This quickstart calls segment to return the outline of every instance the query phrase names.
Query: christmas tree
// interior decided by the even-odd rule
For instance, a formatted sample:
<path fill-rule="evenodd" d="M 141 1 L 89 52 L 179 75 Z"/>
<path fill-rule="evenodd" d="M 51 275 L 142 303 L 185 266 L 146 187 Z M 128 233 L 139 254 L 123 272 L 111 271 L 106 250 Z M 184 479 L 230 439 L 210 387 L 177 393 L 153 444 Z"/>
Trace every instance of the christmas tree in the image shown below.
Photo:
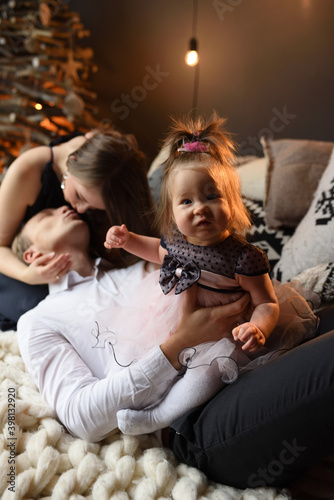
<path fill-rule="evenodd" d="M 86 131 L 97 125 L 97 108 L 93 104 L 96 97 L 89 82 L 91 74 L 97 70 L 93 60 L 93 51 L 83 43 L 90 33 L 84 29 L 77 12 L 70 11 L 64 0 L 8 0 L 0 5 L 0 174 L 3 174 L 13 160 L 26 148 L 42 144 L 48 144 L 54 137 L 70 133 L 75 130 Z"/>

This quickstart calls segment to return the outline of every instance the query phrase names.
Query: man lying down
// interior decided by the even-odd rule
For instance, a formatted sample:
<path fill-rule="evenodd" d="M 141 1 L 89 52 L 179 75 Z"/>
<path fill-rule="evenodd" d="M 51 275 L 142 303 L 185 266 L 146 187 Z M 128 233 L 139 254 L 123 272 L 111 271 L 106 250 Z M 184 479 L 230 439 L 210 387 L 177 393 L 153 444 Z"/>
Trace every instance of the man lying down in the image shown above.
<path fill-rule="evenodd" d="M 223 326 L 216 326 L 219 311 L 209 319 L 209 309 L 189 310 L 184 314 L 177 331 L 162 344 L 155 346 L 136 361 L 127 365 L 116 359 L 114 353 L 113 310 L 127 304 L 127 295 L 147 274 L 145 263 L 140 262 L 126 269 L 107 270 L 100 260 L 94 260 L 89 253 L 89 228 L 74 210 L 64 206 L 57 209 L 46 209 L 30 219 L 14 242 L 14 249 L 27 264 L 31 265 L 42 256 L 54 252 L 55 256 L 70 253 L 71 270 L 50 286 L 50 294 L 38 306 L 21 317 L 18 324 L 18 336 L 21 353 L 27 368 L 46 402 L 54 408 L 59 419 L 71 433 L 89 441 L 99 441 L 117 427 L 117 410 L 125 408 L 144 408 L 157 402 L 170 387 L 179 375 L 178 353 L 184 348 L 220 338 Z M 245 305 L 245 300 L 226 309 L 227 314 L 233 314 Z M 225 320 L 232 323 L 236 320 L 232 316 Z M 189 293 L 189 301 L 194 300 Z"/>
<path fill-rule="evenodd" d="M 21 317 L 18 324 L 18 339 L 22 357 L 29 372 L 46 402 L 55 410 L 57 416 L 70 433 L 88 441 L 100 441 L 117 427 L 117 411 L 126 408 L 143 408 L 154 404 L 167 393 L 179 376 L 178 354 L 183 348 L 220 339 L 225 330 L 232 327 L 247 304 L 247 300 L 215 308 L 196 308 L 196 290 L 193 286 L 187 292 L 182 317 L 174 334 L 128 366 L 119 366 L 113 355 L 113 311 L 126 303 L 131 289 L 147 276 L 145 264 L 140 262 L 126 269 L 106 270 L 102 262 L 93 259 L 89 252 L 89 229 L 76 213 L 66 206 L 56 209 L 48 209 L 31 218 L 13 244 L 26 263 L 31 265 L 44 255 L 67 253 L 71 255 L 71 270 L 50 286 L 50 294 L 38 306 Z M 241 377 L 200 407 L 188 412 L 170 425 L 163 434 L 163 444 L 170 447 L 180 461 L 203 471 L 211 480 L 240 488 L 263 486 L 287 486 L 309 467 L 334 452 L 334 365 L 332 357 L 334 346 L 334 330 L 294 349 L 268 364 Z M 286 452 L 287 445 L 290 452 L 288 459 L 279 462 L 279 474 L 264 474 Z"/>

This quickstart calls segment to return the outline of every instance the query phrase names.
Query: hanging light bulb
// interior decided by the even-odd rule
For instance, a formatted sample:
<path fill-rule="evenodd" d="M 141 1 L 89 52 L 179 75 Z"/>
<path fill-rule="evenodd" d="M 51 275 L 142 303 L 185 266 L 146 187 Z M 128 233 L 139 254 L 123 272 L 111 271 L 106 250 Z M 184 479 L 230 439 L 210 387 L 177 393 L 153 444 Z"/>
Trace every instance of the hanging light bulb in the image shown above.
<path fill-rule="evenodd" d="M 195 68 L 191 72 L 194 78 L 193 99 L 191 111 L 196 116 L 198 105 L 199 76 L 199 66 L 200 68 L 199 59 L 197 37 L 197 24 L 198 4 L 198 0 L 193 0 L 193 10 L 192 31 L 192 35 L 189 44 L 189 49 L 186 55 L 185 60 L 186 64 Z"/>
<path fill-rule="evenodd" d="M 194 66 L 198 64 L 199 60 L 199 57 L 197 47 L 197 42 L 196 38 L 192 38 L 189 45 L 189 49 L 186 54 L 185 58 L 186 64 L 190 66 Z"/>

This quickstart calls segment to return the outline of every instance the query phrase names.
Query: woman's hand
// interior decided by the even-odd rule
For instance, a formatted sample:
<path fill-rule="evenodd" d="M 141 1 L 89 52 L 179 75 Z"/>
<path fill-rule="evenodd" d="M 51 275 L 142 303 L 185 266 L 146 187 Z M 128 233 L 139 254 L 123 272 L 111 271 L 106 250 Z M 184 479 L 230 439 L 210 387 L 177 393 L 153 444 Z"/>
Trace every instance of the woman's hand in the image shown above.
<path fill-rule="evenodd" d="M 27 267 L 23 274 L 22 279 L 25 283 L 35 285 L 53 283 L 57 281 L 70 270 L 71 263 L 70 254 L 63 254 L 55 258 L 55 253 L 53 252 L 49 254 L 38 254 L 34 259 Z"/>
<path fill-rule="evenodd" d="M 186 347 L 192 347 L 205 342 L 212 341 L 217 341 L 225 336 L 231 336 L 231 331 L 236 325 L 245 310 L 247 310 L 250 302 L 250 296 L 247 294 L 243 295 L 238 301 L 229 304 L 210 307 L 199 307 L 197 303 L 197 286 L 193 286 L 184 292 L 183 314 L 175 332 L 160 346 L 165 355 L 170 362 L 176 369 L 180 368 L 178 361 L 178 355 L 181 350 Z"/>

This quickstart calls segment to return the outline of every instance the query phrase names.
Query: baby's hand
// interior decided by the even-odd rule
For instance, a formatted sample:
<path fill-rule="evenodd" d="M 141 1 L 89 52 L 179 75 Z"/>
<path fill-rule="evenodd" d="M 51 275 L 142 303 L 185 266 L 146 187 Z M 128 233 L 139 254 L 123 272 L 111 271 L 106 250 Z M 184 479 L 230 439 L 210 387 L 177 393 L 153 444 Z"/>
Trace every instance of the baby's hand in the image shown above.
<path fill-rule="evenodd" d="M 124 224 L 120 226 L 112 226 L 108 231 L 106 235 L 106 240 L 104 246 L 109 249 L 116 247 L 117 248 L 125 248 L 127 243 L 130 238 L 130 234 L 128 230 Z"/>
<path fill-rule="evenodd" d="M 245 344 L 242 347 L 243 350 L 249 350 L 249 352 L 253 352 L 261 348 L 265 344 L 266 338 L 262 332 L 255 324 L 250 322 L 246 322 L 239 325 L 232 330 L 232 333 L 234 340 L 239 340 Z"/>

